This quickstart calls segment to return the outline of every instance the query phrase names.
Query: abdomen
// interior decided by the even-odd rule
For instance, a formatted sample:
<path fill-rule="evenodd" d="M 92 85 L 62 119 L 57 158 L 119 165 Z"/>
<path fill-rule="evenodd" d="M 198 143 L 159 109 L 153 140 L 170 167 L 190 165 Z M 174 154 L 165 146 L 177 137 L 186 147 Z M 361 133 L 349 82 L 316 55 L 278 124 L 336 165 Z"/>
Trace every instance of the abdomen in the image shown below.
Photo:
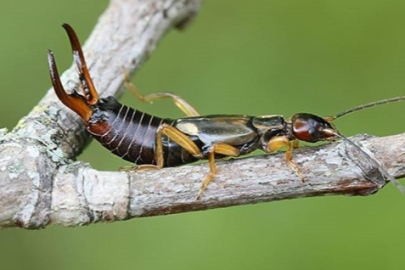
<path fill-rule="evenodd" d="M 156 165 L 155 155 L 157 130 L 162 123 L 173 125 L 174 121 L 169 119 L 164 119 L 150 115 L 121 104 L 117 102 L 114 98 L 109 97 L 104 99 L 100 100 L 100 104 L 95 110 L 89 122 L 88 130 L 96 140 L 97 140 L 114 154 L 128 161 L 139 165 L 144 164 L 152 164 Z M 175 166 L 195 161 L 196 159 L 177 144 L 165 136 L 163 136 L 164 167 Z M 192 140 L 199 144 L 198 139 L 192 137 Z"/>

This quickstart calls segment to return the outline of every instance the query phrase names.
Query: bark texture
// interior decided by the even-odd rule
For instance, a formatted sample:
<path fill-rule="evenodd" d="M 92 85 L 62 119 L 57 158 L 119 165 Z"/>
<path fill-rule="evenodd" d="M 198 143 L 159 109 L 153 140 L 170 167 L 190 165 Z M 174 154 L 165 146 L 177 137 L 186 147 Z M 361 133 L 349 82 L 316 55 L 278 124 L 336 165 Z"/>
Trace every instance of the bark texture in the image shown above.
<path fill-rule="evenodd" d="M 335 194 L 358 195 L 372 194 L 384 186 L 387 181 L 377 164 L 345 142 L 334 143 L 321 147 L 300 149 L 294 152 L 294 158 L 302 170 L 306 179 L 304 184 L 286 165 L 283 154 L 270 155 L 218 162 L 218 175 L 200 200 L 195 200 L 201 181 L 208 172 L 208 164 L 163 169 L 158 171 L 130 173 L 120 172 L 100 172 L 81 162 L 71 162 L 85 147 L 88 136 L 80 119 L 58 101 L 51 88 L 39 104 L 10 132 L 0 129 L 0 227 L 42 228 L 50 224 L 66 226 L 78 226 L 96 222 L 122 220 L 137 217 L 167 214 L 283 199 Z M 135 71 L 154 49 L 164 34 L 174 26 L 183 27 L 195 16 L 201 0 L 112 0 L 85 44 L 84 49 L 90 73 L 101 96 L 118 96 L 123 80 L 122 69 Z M 360 144 L 396 179 L 405 175 L 405 134 L 381 138 L 362 136 L 352 138 Z M 73 89 L 78 83 L 75 67 L 70 67 L 61 77 L 66 89 Z"/>

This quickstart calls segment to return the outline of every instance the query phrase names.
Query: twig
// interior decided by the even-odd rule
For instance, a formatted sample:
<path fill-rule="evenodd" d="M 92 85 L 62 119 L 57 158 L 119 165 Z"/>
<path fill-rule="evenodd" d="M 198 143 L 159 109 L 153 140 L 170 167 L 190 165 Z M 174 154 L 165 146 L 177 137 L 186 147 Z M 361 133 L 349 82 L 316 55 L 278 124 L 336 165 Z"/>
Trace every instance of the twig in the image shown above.
<path fill-rule="evenodd" d="M 0 134 L 0 227 L 42 228 L 49 224 L 58 224 L 64 226 L 77 226 L 103 221 L 122 220 L 136 217 L 158 215 L 292 198 L 333 194 L 368 195 L 382 188 L 385 182 L 368 160 L 357 158 L 355 163 L 348 153 L 348 145 L 342 142 L 315 148 L 306 148 L 294 152 L 294 158 L 302 169 L 307 181 L 303 184 L 286 165 L 281 154 L 218 162 L 218 175 L 199 202 L 196 197 L 201 181 L 208 171 L 207 164 L 164 169 L 157 171 L 132 173 L 116 172 L 100 172 L 81 162 L 72 163 L 71 159 L 77 156 L 86 144 L 87 138 L 82 121 L 59 102 L 51 89 L 29 115 L 22 119 L 15 129 L 8 133 L 4 129 Z M 136 70 L 152 51 L 165 32 L 173 26 L 184 27 L 197 11 L 200 0 L 155 0 L 147 1 L 113 0 L 84 46 L 88 65 L 97 89 L 103 96 L 118 95 L 123 79 L 122 68 L 132 71 Z M 361 138 L 363 144 L 388 171 L 392 175 L 398 178 L 405 175 L 405 134 L 381 138 Z M 62 75 L 62 81 L 68 90 L 77 86 L 76 70 L 72 67 Z"/>

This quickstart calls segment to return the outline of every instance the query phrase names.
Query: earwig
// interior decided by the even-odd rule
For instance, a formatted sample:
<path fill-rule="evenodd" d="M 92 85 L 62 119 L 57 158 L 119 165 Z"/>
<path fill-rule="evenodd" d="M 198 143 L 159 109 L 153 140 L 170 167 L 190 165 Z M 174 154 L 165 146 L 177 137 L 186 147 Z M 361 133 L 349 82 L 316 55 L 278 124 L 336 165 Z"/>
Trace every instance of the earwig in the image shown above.
<path fill-rule="evenodd" d="M 121 104 L 113 97 L 99 98 L 89 73 L 80 43 L 72 27 L 67 24 L 62 24 L 69 38 L 78 72 L 83 95 L 75 92 L 68 94 L 61 83 L 52 50 L 48 52 L 48 60 L 51 80 L 56 94 L 62 103 L 79 115 L 86 124 L 88 132 L 106 148 L 116 155 L 139 166 L 135 170 L 158 169 L 190 163 L 202 159 L 208 159 L 210 172 L 203 180 L 198 195 L 198 199 L 217 173 L 214 159 L 245 155 L 257 149 L 269 153 L 285 147 L 285 160 L 289 167 L 304 181 L 304 177 L 299 167 L 292 159 L 292 149 L 298 146 L 299 141 L 309 142 L 332 141 L 342 138 L 352 143 L 367 157 L 374 161 L 366 152 L 339 133 L 332 121 L 340 117 L 362 109 L 392 102 L 405 100 L 405 96 L 398 97 L 375 102 L 352 108 L 334 116 L 322 117 L 307 113 L 298 113 L 287 119 L 279 115 L 250 116 L 242 115 L 218 115 L 200 116 L 194 108 L 181 98 L 168 92 L 156 93 L 143 97 L 135 86 L 130 84 L 127 74 L 125 80 L 128 88 L 142 101 L 151 101 L 162 98 L 172 98 L 174 102 L 187 116 L 177 119 L 159 118 Z M 392 180 L 386 172 L 379 166 L 385 173 L 386 177 Z"/>

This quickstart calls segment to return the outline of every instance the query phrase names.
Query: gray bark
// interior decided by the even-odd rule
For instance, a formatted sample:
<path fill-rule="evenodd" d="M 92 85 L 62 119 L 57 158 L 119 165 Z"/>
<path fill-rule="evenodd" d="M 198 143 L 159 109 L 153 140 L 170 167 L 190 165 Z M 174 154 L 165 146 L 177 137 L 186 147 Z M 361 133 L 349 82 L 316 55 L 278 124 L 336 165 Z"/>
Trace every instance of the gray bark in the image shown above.
<path fill-rule="evenodd" d="M 356 149 L 344 142 L 333 143 L 322 147 L 307 148 L 294 151 L 294 159 L 302 169 L 306 182 L 302 182 L 286 165 L 283 154 L 256 157 L 218 162 L 218 174 L 213 183 L 209 185 L 201 200 L 196 200 L 201 181 L 208 172 L 208 165 L 204 164 L 144 172 L 103 172 L 94 170 L 87 164 L 72 161 L 84 148 L 88 137 L 81 120 L 72 112 L 61 104 L 51 88 L 46 95 L 32 111 L 10 132 L 0 130 L 0 227 L 42 228 L 50 224 L 66 226 L 77 226 L 104 221 L 123 220 L 135 217 L 159 215 L 284 199 L 334 194 L 363 195 L 371 194 L 382 188 L 387 181 L 378 165 L 365 155 L 356 153 Z M 200 0 L 112 0 L 85 44 L 84 50 L 90 73 L 101 96 L 120 95 L 123 78 L 123 67 L 132 72 L 148 57 L 164 34 L 174 26 L 183 27 L 193 18 L 199 8 Z M 396 179 L 405 175 L 405 134 L 381 138 L 373 138 L 361 136 L 354 138 Z M 68 90 L 74 88 L 78 82 L 75 67 L 70 67 L 62 76 L 62 82 Z"/>

